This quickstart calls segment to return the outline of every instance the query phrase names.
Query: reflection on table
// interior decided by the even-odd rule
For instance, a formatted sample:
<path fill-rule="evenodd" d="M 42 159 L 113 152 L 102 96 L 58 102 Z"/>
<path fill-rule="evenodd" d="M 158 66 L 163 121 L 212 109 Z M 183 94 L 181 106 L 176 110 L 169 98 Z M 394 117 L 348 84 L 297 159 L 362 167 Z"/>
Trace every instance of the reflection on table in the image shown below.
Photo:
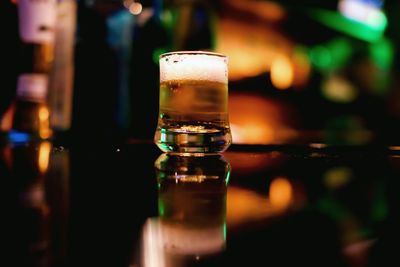
<path fill-rule="evenodd" d="M 69 165 L 68 150 L 60 154 L 53 150 L 52 143 L 47 140 L 35 143 L 10 143 L 3 147 L 1 155 L 5 168 L 3 174 L 7 173 L 4 186 L 12 195 L 12 207 L 16 208 L 16 213 L 15 221 L 11 221 L 9 234 L 11 239 L 8 244 L 15 256 L 12 266 L 55 266 L 66 260 L 67 253 L 66 249 L 67 237 L 67 226 L 69 210 Z"/>
<path fill-rule="evenodd" d="M 226 191 L 230 173 L 230 164 L 221 155 L 199 156 L 183 156 L 163 154 L 155 161 L 156 174 L 158 183 L 158 198 L 159 216 L 147 220 L 143 228 L 142 259 L 143 266 L 185 266 L 189 263 L 199 261 L 205 257 L 219 253 L 225 248 L 226 236 Z"/>

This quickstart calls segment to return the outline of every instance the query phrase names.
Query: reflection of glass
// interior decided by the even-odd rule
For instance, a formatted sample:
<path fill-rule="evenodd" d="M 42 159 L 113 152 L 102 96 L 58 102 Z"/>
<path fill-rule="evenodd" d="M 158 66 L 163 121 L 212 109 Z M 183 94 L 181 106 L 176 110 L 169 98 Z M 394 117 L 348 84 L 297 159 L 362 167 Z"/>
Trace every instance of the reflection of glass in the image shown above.
<path fill-rule="evenodd" d="M 160 58 L 160 102 L 158 124 L 154 140 L 161 150 L 165 152 L 194 153 L 223 152 L 231 143 L 231 136 L 228 117 L 228 80 L 227 57 L 223 55 L 209 52 L 191 51 L 181 51 L 163 54 Z"/>
<path fill-rule="evenodd" d="M 2 152 L 11 177 L 9 188 L 12 188 L 12 193 L 14 197 L 17 218 L 15 226 L 16 231 L 12 233 L 15 254 L 20 256 L 15 258 L 15 262 L 16 266 L 53 266 L 66 258 L 66 225 L 68 214 L 68 182 L 69 178 L 68 169 L 68 151 L 53 153 L 54 149 L 51 143 L 47 141 L 32 143 L 8 144 L 2 148 Z"/>
<path fill-rule="evenodd" d="M 225 246 L 226 208 L 226 194 L 230 171 L 230 164 L 220 155 L 212 155 L 200 157 L 190 156 L 180 156 L 164 154 L 159 157 L 155 163 L 159 189 L 158 199 L 159 209 L 159 217 L 147 220 L 143 230 L 143 247 L 142 260 L 144 266 L 182 266 L 186 263 L 199 260 L 220 253 Z"/>

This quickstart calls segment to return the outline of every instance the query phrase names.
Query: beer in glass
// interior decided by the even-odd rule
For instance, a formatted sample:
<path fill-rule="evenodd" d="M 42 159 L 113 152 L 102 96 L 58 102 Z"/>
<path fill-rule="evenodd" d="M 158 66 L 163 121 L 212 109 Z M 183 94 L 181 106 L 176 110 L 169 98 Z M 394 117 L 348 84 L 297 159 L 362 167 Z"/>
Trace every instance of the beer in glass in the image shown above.
<path fill-rule="evenodd" d="M 228 116 L 228 76 L 227 57 L 221 54 L 202 51 L 179 51 L 162 54 L 160 58 L 160 91 L 158 123 L 154 139 L 159 148 L 164 152 L 185 153 L 217 153 L 225 151 L 231 143 L 231 135 Z"/>

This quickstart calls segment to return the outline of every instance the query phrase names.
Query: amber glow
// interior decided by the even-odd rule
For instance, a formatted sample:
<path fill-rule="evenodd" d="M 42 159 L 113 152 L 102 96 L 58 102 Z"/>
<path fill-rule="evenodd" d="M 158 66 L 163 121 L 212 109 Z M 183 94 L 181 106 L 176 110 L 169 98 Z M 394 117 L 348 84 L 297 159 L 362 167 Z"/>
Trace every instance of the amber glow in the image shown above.
<path fill-rule="evenodd" d="M 275 208 L 279 210 L 281 210 L 285 209 L 291 205 L 293 198 L 293 190 L 290 182 L 286 178 L 282 177 L 276 177 L 271 183 L 269 189 L 269 196 L 271 205 Z"/>
<path fill-rule="evenodd" d="M 231 93 L 229 97 L 229 112 L 233 143 L 242 144 L 266 144 L 287 142 L 292 138 L 294 138 L 296 134 L 291 125 L 295 119 L 293 119 L 295 115 L 291 107 L 283 103 L 261 97 L 262 96 L 247 94 Z"/>
<path fill-rule="evenodd" d="M 227 192 L 227 220 L 228 226 L 236 225 L 249 220 L 256 220 L 275 215 L 276 211 L 272 209 L 267 197 L 263 196 L 252 191 L 241 188 L 240 187 L 230 186 Z"/>
<path fill-rule="evenodd" d="M 45 142 L 41 143 L 39 148 L 38 163 L 39 170 L 43 173 L 45 173 L 48 169 L 51 146 L 50 142 Z"/>
<path fill-rule="evenodd" d="M 45 106 L 41 106 L 39 109 L 38 113 L 39 119 L 39 136 L 44 139 L 45 139 L 49 138 L 52 134 L 52 132 L 50 128 L 49 115 L 49 111 L 47 107 Z"/>
<path fill-rule="evenodd" d="M 276 177 L 271 183 L 269 190 L 269 194 L 264 195 L 254 191 L 235 186 L 228 187 L 227 196 L 227 219 L 228 227 L 233 227 L 242 223 L 259 220 L 280 215 L 287 211 L 290 206 L 294 206 L 295 203 L 301 205 L 304 203 L 300 194 L 296 203 L 294 200 L 294 189 L 291 183 L 286 178 L 280 177 Z"/>
<path fill-rule="evenodd" d="M 229 57 L 229 79 L 234 81 L 265 74 L 272 72 L 274 86 L 280 89 L 285 89 L 291 86 L 297 87 L 304 86 L 308 80 L 311 68 L 306 53 L 295 48 L 295 43 L 286 35 L 279 30 L 279 23 L 286 18 L 287 14 L 286 9 L 276 1 L 222 0 L 222 14 L 216 22 L 216 28 L 215 50 L 220 53 L 225 54 Z"/>
<path fill-rule="evenodd" d="M 250 143 L 257 144 L 262 143 L 265 141 L 270 141 L 274 140 L 274 133 L 272 128 L 267 124 L 264 125 L 261 121 L 254 120 L 247 123 L 245 123 L 240 126 L 234 125 L 236 124 L 231 124 L 231 130 L 234 136 L 234 143 Z"/>
<path fill-rule="evenodd" d="M 291 45 L 284 37 L 270 29 L 264 25 L 251 24 L 247 24 L 239 20 L 232 18 L 223 18 L 218 21 L 216 39 L 216 51 L 225 54 L 229 57 L 229 78 L 232 80 L 239 80 L 247 77 L 256 76 L 262 73 L 269 71 L 272 63 L 277 54 L 291 54 Z"/>
<path fill-rule="evenodd" d="M 274 86 L 279 89 L 286 89 L 292 86 L 293 80 L 293 66 L 290 60 L 285 56 L 281 55 L 282 56 L 277 56 L 273 61 L 271 67 L 271 80 Z"/>

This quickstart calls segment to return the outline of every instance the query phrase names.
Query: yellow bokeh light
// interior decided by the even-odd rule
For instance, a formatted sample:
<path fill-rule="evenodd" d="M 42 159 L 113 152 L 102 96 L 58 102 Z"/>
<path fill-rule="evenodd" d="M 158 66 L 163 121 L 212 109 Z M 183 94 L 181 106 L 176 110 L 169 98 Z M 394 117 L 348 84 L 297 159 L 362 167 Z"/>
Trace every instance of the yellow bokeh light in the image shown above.
<path fill-rule="evenodd" d="M 47 107 L 43 106 L 39 108 L 39 117 L 40 121 L 44 121 L 48 119 L 49 117 L 49 111 Z"/>
<path fill-rule="evenodd" d="M 38 165 L 40 172 L 45 173 L 47 170 L 49 165 L 49 161 L 51 146 L 50 142 L 44 142 L 40 144 L 39 149 L 38 161 Z"/>
<path fill-rule="evenodd" d="M 285 209 L 292 203 L 293 197 L 293 189 L 291 183 L 286 178 L 282 177 L 276 177 L 271 183 L 269 189 L 269 197 L 271 205 L 275 208 L 280 210 Z"/>
<path fill-rule="evenodd" d="M 41 106 L 39 109 L 38 113 L 39 119 L 39 134 L 40 138 L 45 139 L 49 138 L 52 134 L 52 132 L 50 128 L 49 116 L 50 114 L 48 108 L 45 106 Z"/>
<path fill-rule="evenodd" d="M 349 103 L 355 101 L 358 96 L 358 92 L 356 87 L 348 80 L 344 77 L 338 74 L 332 74 L 323 82 L 321 90 L 324 97 L 331 101 L 341 103 Z"/>
<path fill-rule="evenodd" d="M 287 57 L 283 56 L 277 56 L 273 61 L 271 67 L 271 80 L 274 86 L 279 89 L 286 89 L 292 86 L 294 74 L 293 66 L 291 61 Z"/>

